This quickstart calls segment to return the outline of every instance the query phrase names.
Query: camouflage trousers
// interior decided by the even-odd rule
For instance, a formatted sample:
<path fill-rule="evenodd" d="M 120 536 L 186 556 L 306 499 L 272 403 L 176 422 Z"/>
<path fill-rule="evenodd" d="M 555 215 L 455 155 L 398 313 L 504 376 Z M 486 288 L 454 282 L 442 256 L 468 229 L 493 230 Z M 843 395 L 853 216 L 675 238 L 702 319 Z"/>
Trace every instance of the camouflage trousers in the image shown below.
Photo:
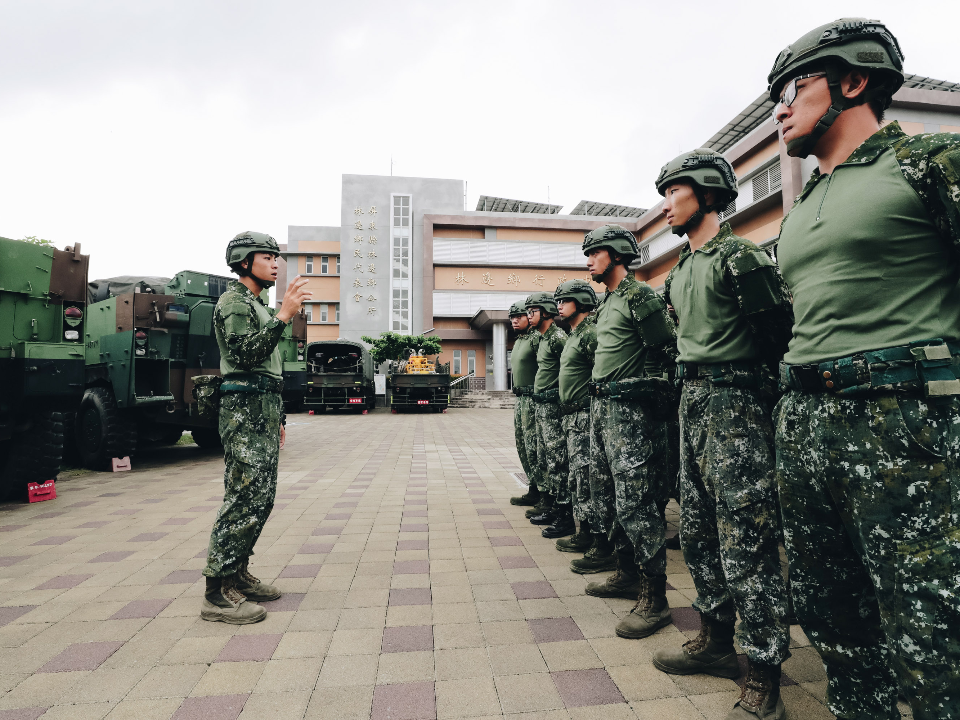
<path fill-rule="evenodd" d="M 750 661 L 778 665 L 789 656 L 789 632 L 784 620 L 786 609 L 786 591 L 780 567 L 779 543 L 780 533 L 779 507 L 777 498 L 772 424 L 768 407 L 755 389 L 718 386 L 707 380 L 685 382 L 680 405 L 680 477 L 681 513 L 680 536 L 685 562 L 693 578 L 698 595 L 693 608 L 719 622 L 733 624 L 739 612 L 738 642 Z"/>
<path fill-rule="evenodd" d="M 633 551 L 636 563 L 652 575 L 666 573 L 665 526 L 664 511 L 668 501 L 667 455 L 667 439 L 665 423 L 654 420 L 644 404 L 636 400 L 605 397 L 594 397 L 591 403 L 591 467 L 590 478 L 591 500 L 601 528 L 617 543 L 619 552 Z"/>
<path fill-rule="evenodd" d="M 219 430 L 224 446 L 224 500 L 213 526 L 208 547 L 207 567 L 202 571 L 206 577 L 224 577 L 237 572 L 242 562 L 250 556 L 273 507 L 276 493 L 279 452 L 279 431 L 282 403 L 280 393 L 225 393 L 220 400 Z"/>
<path fill-rule="evenodd" d="M 539 471 L 537 465 L 538 461 L 537 448 L 537 437 L 533 405 L 534 401 L 530 396 L 518 396 L 514 408 L 515 439 L 517 451 L 522 467 L 531 489 L 540 487 Z"/>
<path fill-rule="evenodd" d="M 960 718 L 960 405 L 960 397 L 924 400 L 888 392 L 862 398 L 789 392 L 776 411 L 777 472 L 795 610 L 801 626 L 822 657 L 828 674 L 827 700 L 830 710 L 841 718 L 900 718 L 896 705 L 898 680 L 917 720 Z"/>
<path fill-rule="evenodd" d="M 538 439 L 538 448 L 539 466 L 543 483 L 542 489 L 554 496 L 556 504 L 570 504 L 570 496 L 568 485 L 568 464 L 566 438 L 562 428 L 559 404 L 554 402 L 540 402 L 534 401 Z"/>
<path fill-rule="evenodd" d="M 562 428 L 565 435 L 569 468 L 568 479 L 568 492 L 573 504 L 573 514 L 576 520 L 589 522 L 591 526 L 599 528 L 599 520 L 595 518 L 591 503 L 590 484 L 590 409 L 583 409 L 562 417 Z"/>

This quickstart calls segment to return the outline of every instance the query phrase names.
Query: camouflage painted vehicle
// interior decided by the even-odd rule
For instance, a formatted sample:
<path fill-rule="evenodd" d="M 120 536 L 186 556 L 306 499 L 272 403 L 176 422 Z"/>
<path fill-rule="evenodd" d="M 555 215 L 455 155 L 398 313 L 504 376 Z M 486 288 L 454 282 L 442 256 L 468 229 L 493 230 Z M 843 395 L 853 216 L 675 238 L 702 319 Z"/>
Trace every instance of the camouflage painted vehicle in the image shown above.
<path fill-rule="evenodd" d="M 83 337 L 86 319 L 86 289 L 89 257 L 81 254 L 79 244 L 60 251 L 51 246 L 0 238 L 0 499 L 8 499 L 24 492 L 26 482 L 51 480 L 56 476 L 64 453 L 64 415 L 75 407 L 83 393 L 84 364 Z"/>
<path fill-rule="evenodd" d="M 213 328 L 213 314 L 219 296 L 225 291 L 231 278 L 186 270 L 171 279 L 127 277 L 96 281 L 90 285 L 95 300 L 87 310 L 85 391 L 75 421 L 77 449 L 85 467 L 104 468 L 113 457 L 134 456 L 140 443 L 175 443 L 187 429 L 199 446 L 209 448 L 221 447 L 218 430 L 211 422 L 200 419 L 192 392 L 194 376 L 220 373 L 220 355 Z"/>
<path fill-rule="evenodd" d="M 308 345 L 306 358 L 307 372 L 307 388 L 304 401 L 304 409 L 324 412 L 328 409 L 360 409 L 365 415 L 376 403 L 373 360 L 368 349 L 360 343 L 344 340 L 312 342 Z"/>
<path fill-rule="evenodd" d="M 307 364 L 305 357 L 307 330 L 307 322 L 305 313 L 301 310 L 293 318 L 284 331 L 278 346 L 281 353 L 283 368 L 282 372 L 284 384 L 282 394 L 285 410 L 289 414 L 303 411 L 305 397 L 307 390 Z M 276 314 L 276 309 L 271 309 L 271 314 Z"/>
<path fill-rule="evenodd" d="M 434 412 L 446 412 L 450 401 L 450 370 L 449 363 L 443 365 L 432 363 L 419 352 L 410 351 L 411 355 L 407 360 L 390 362 L 387 381 L 388 403 L 393 413 L 411 410 L 430 409 Z"/>

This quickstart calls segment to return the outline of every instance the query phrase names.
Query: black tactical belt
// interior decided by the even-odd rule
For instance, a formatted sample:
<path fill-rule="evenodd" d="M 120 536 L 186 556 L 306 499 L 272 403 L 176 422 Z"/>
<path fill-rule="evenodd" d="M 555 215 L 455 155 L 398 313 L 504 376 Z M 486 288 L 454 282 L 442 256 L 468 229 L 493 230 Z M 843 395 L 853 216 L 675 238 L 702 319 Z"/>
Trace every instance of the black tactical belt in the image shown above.
<path fill-rule="evenodd" d="M 532 396 L 534 393 L 534 385 L 529 385 L 527 386 L 513 386 L 513 392 L 516 396 L 520 397 L 527 396 Z"/>
<path fill-rule="evenodd" d="M 732 386 L 757 388 L 762 386 L 763 368 L 758 363 L 746 362 L 729 362 L 705 364 L 685 362 L 677 362 L 676 384 L 680 385 L 689 381 L 706 380 L 717 386 Z"/>
<path fill-rule="evenodd" d="M 559 389 L 553 388 L 540 393 L 533 393 L 532 396 L 535 401 L 543 403 L 559 403 Z"/>
<path fill-rule="evenodd" d="M 629 378 L 623 380 L 613 381 L 605 383 L 598 383 L 592 382 L 588 383 L 588 391 L 591 396 L 629 399 L 650 397 L 653 393 L 662 392 L 666 385 L 666 381 L 656 378 Z"/>
<path fill-rule="evenodd" d="M 560 411 L 562 416 L 570 415 L 580 411 L 589 410 L 591 399 L 588 397 L 571 403 L 560 403 Z"/>
<path fill-rule="evenodd" d="M 280 393 L 283 388 L 283 380 L 260 374 L 253 373 L 240 375 L 232 375 L 225 377 L 223 382 L 220 386 L 220 393 L 240 392 L 257 393 Z"/>
<path fill-rule="evenodd" d="M 850 356 L 810 364 L 792 365 L 781 362 L 780 367 L 780 388 L 812 393 L 832 393 L 854 395 L 872 391 L 914 391 L 929 397 L 960 395 L 960 344 L 948 343 L 940 339 L 913 342 L 908 345 L 860 353 Z"/>

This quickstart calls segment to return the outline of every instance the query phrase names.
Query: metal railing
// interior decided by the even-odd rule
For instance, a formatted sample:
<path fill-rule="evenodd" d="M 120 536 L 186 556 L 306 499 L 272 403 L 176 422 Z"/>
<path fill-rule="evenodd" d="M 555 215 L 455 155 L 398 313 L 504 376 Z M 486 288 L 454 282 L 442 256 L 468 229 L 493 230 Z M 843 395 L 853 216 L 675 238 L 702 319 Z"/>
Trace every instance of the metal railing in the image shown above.
<path fill-rule="evenodd" d="M 470 384 L 469 380 L 475 376 L 475 372 L 472 372 L 459 377 L 451 381 L 450 386 L 450 397 L 451 401 L 462 396 L 470 391 Z"/>

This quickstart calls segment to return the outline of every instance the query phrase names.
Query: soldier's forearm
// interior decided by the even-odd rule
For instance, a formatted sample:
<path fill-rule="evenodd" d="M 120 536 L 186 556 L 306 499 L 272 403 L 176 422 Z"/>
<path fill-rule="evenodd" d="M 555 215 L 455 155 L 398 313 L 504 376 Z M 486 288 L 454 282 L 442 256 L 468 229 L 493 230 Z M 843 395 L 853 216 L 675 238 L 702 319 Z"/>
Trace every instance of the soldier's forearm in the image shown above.
<path fill-rule="evenodd" d="M 284 322 L 274 319 L 270 323 L 257 333 L 227 338 L 228 357 L 233 364 L 244 369 L 251 369 L 263 363 L 277 347 L 285 326 Z"/>

